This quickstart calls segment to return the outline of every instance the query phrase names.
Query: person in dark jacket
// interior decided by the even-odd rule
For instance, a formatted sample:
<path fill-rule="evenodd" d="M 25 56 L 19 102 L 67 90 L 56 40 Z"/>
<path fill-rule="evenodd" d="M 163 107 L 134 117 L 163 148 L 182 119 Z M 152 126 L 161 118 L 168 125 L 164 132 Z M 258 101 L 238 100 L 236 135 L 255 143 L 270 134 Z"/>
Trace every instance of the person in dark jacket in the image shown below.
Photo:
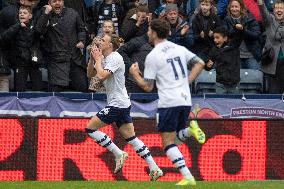
<path fill-rule="evenodd" d="M 186 47 L 188 46 L 187 41 L 188 43 L 188 38 L 187 40 L 188 35 L 187 34 L 189 30 L 189 26 L 187 22 L 178 14 L 178 8 L 176 4 L 167 4 L 165 11 L 164 19 L 170 23 L 171 29 L 170 36 L 169 34 L 168 40 L 176 44 L 181 45 Z"/>
<path fill-rule="evenodd" d="M 18 17 L 19 7 L 22 6 L 26 6 L 30 7 L 34 10 L 33 8 L 36 6 L 39 0 L 15 0 L 15 2 L 10 4 L 10 5 L 3 8 L 0 13 L 0 33 L 6 30 L 13 25 L 15 25 L 18 21 Z M 14 61 L 13 63 L 13 55 L 11 47 L 13 46 L 13 42 L 15 41 L 11 41 L 11 43 L 5 45 L 5 47 L 2 46 L 2 51 L 6 57 L 7 60 L 12 67 L 15 63 Z M 33 16 L 35 20 L 37 14 L 35 11 L 33 14 Z"/>
<path fill-rule="evenodd" d="M 260 39 L 261 31 L 260 27 L 258 23 L 251 14 L 247 13 L 247 11 L 242 0 L 230 0 L 228 7 L 228 16 L 224 20 L 225 25 L 229 33 L 229 38 L 233 38 L 237 35 L 241 34 L 243 40 L 240 46 L 240 50 L 241 68 L 244 69 L 261 69 L 259 64 L 262 47 L 260 43 Z"/>
<path fill-rule="evenodd" d="M 86 74 L 86 65 L 82 61 L 83 57 L 81 49 L 84 48 L 86 36 L 85 28 L 82 20 L 76 11 L 70 8 L 64 8 L 64 0 L 49 0 L 49 4 L 44 7 L 45 9 L 39 18 L 35 27 L 36 31 L 44 36 L 43 48 L 44 48 L 48 64 L 47 63 L 49 82 L 49 91 L 61 92 L 60 91 L 72 90 L 84 92 L 87 91 L 88 86 L 88 82 Z"/>
<path fill-rule="evenodd" d="M 129 73 L 129 68 L 130 68 L 132 64 L 137 62 L 142 73 L 143 75 L 144 70 L 144 66 L 146 57 L 150 52 L 153 48 L 148 42 L 148 38 L 147 34 L 144 34 L 144 35 L 137 37 L 134 38 L 129 41 L 119 48 L 118 51 L 121 55 L 123 57 L 126 69 L 125 73 L 126 81 L 126 86 L 128 93 L 145 93 L 145 91 L 138 86 L 135 81 L 133 77 Z"/>
<path fill-rule="evenodd" d="M 11 71 L 9 63 L 6 58 L 5 54 L 2 51 L 12 39 L 14 35 L 15 35 L 17 30 L 15 29 L 19 26 L 13 25 L 15 26 L 12 26 L 3 32 L 0 33 L 0 91 L 3 91 L 8 92 L 9 90 L 9 76 L 11 73 Z"/>
<path fill-rule="evenodd" d="M 136 37 L 141 36 L 147 33 L 148 29 L 148 25 L 150 20 L 151 20 L 151 15 L 147 14 L 149 13 L 148 8 L 147 6 L 143 5 L 144 6 L 139 6 L 135 9 L 130 10 L 124 20 L 122 25 L 121 32 L 121 37 L 127 42 L 133 38 Z M 133 10 L 135 10 L 134 14 L 130 14 L 133 13 Z"/>
<path fill-rule="evenodd" d="M 11 26 L 15 31 L 14 35 L 10 37 L 12 37 L 14 42 L 12 47 L 12 51 L 14 62 L 14 90 L 21 92 L 26 91 L 27 87 L 27 81 L 29 75 L 31 83 L 32 84 L 31 89 L 34 91 L 40 91 L 42 87 L 42 75 L 39 69 L 40 64 L 39 49 L 39 35 L 35 34 L 34 27 L 32 20 L 32 11 L 30 7 L 24 6 L 19 7 L 19 22 L 13 26 Z"/>
<path fill-rule="evenodd" d="M 77 11 L 79 15 L 86 27 L 86 33 L 88 34 L 87 36 L 89 37 L 92 32 L 94 32 L 94 21 L 93 16 L 90 10 L 88 8 L 87 10 L 86 4 L 84 0 L 64 0 L 64 6 L 68 8 L 71 8 Z M 90 39 L 88 37 L 86 43 L 87 42 L 90 42 Z"/>
<path fill-rule="evenodd" d="M 223 27 L 217 27 L 213 32 L 215 47 L 212 48 L 209 53 L 209 57 L 205 69 L 210 70 L 214 66 L 216 70 L 216 93 L 221 94 L 226 94 L 231 93 L 238 94 L 239 92 L 240 71 L 239 46 L 241 42 L 241 38 L 229 39 L 227 30 Z"/>
<path fill-rule="evenodd" d="M 213 30 L 216 28 L 221 26 L 222 22 L 212 9 L 212 0 L 200 0 L 200 7 L 199 11 L 195 17 L 193 18 L 192 25 L 193 32 L 194 36 L 194 40 L 195 42 L 193 47 L 193 51 L 201 58 L 205 60 L 206 60 L 210 49 L 214 46 L 213 35 Z"/>
<path fill-rule="evenodd" d="M 11 26 L 17 23 L 18 21 L 18 17 L 19 7 L 22 6 L 27 6 L 32 8 L 37 5 L 38 0 L 16 0 L 16 2 L 15 3 L 8 6 L 2 9 L 0 13 L 0 32 L 2 32 L 6 30 Z"/>
<path fill-rule="evenodd" d="M 85 20 L 86 22 L 85 18 L 86 18 L 85 15 L 86 17 L 85 12 L 85 7 L 84 0 L 64 0 L 64 3 L 65 7 L 72 8 L 77 11 L 79 15 L 85 24 Z"/>

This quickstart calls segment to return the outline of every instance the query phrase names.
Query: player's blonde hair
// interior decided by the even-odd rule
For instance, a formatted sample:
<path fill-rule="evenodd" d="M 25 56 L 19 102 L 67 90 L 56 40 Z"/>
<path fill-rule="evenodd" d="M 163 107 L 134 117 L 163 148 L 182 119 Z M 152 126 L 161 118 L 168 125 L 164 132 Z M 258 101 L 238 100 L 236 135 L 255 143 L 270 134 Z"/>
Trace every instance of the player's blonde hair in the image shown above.
<path fill-rule="evenodd" d="M 118 35 L 114 34 L 104 34 L 107 35 L 112 39 L 110 39 L 110 43 L 112 43 L 113 49 L 113 51 L 116 51 L 121 45 L 121 43 L 123 43 L 122 37 L 121 39 Z"/>

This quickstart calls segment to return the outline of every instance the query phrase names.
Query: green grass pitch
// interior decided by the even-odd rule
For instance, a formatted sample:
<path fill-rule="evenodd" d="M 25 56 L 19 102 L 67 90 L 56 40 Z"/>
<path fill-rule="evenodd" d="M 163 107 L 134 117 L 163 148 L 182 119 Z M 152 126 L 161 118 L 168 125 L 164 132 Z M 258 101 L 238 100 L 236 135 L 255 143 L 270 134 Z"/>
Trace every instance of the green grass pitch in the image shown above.
<path fill-rule="evenodd" d="M 231 182 L 204 182 L 206 181 L 197 182 L 197 186 L 175 186 L 175 182 L 138 182 L 122 181 L 102 182 L 80 181 L 74 181 L 52 182 L 25 181 L 21 182 L 0 182 L 0 189 L 174 189 L 181 188 L 204 189 L 284 189 L 284 181 L 253 181 Z"/>

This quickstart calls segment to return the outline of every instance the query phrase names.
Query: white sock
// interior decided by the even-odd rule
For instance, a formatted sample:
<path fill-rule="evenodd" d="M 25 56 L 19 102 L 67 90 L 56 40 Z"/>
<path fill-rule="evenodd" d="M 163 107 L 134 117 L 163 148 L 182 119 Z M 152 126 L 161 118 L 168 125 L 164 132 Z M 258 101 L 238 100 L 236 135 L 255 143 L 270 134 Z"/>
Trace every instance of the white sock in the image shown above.
<path fill-rule="evenodd" d="M 115 157 L 120 157 L 122 155 L 122 151 L 113 143 L 109 136 L 108 136 L 104 133 L 100 131 L 88 129 L 86 129 L 86 131 L 89 135 L 90 137 L 96 141 L 96 143 L 103 147 L 108 149 L 109 151 L 113 153 Z"/>
<path fill-rule="evenodd" d="M 150 171 L 158 169 L 158 167 L 155 162 L 151 155 L 150 151 L 149 150 L 140 139 L 139 139 L 135 136 L 125 140 L 129 143 L 127 144 L 129 144 L 133 147 L 136 152 L 141 158 L 145 160 L 149 167 Z"/>
<path fill-rule="evenodd" d="M 168 157 L 172 162 L 179 170 L 183 177 L 189 179 L 193 177 L 190 171 L 189 170 L 186 166 L 185 161 L 182 154 L 181 153 L 178 148 L 175 144 L 174 144 L 167 146 L 165 149 L 166 154 Z"/>
<path fill-rule="evenodd" d="M 177 133 L 177 135 L 178 139 L 182 141 L 182 142 L 189 138 L 190 137 L 189 128 L 185 128 L 181 130 Z"/>

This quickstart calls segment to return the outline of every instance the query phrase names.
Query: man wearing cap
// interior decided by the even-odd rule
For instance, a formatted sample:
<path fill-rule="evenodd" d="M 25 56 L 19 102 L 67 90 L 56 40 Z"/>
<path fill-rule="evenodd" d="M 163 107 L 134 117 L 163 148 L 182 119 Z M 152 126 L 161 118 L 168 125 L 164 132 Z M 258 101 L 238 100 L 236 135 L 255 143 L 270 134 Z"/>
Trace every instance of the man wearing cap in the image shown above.
<path fill-rule="evenodd" d="M 169 38 L 168 36 L 168 40 L 179 45 L 185 46 L 186 48 L 187 44 L 187 34 L 189 29 L 189 25 L 188 24 L 178 13 L 178 8 L 177 4 L 167 4 L 165 10 L 165 14 L 164 19 L 170 23 L 171 28 L 171 32 Z"/>

